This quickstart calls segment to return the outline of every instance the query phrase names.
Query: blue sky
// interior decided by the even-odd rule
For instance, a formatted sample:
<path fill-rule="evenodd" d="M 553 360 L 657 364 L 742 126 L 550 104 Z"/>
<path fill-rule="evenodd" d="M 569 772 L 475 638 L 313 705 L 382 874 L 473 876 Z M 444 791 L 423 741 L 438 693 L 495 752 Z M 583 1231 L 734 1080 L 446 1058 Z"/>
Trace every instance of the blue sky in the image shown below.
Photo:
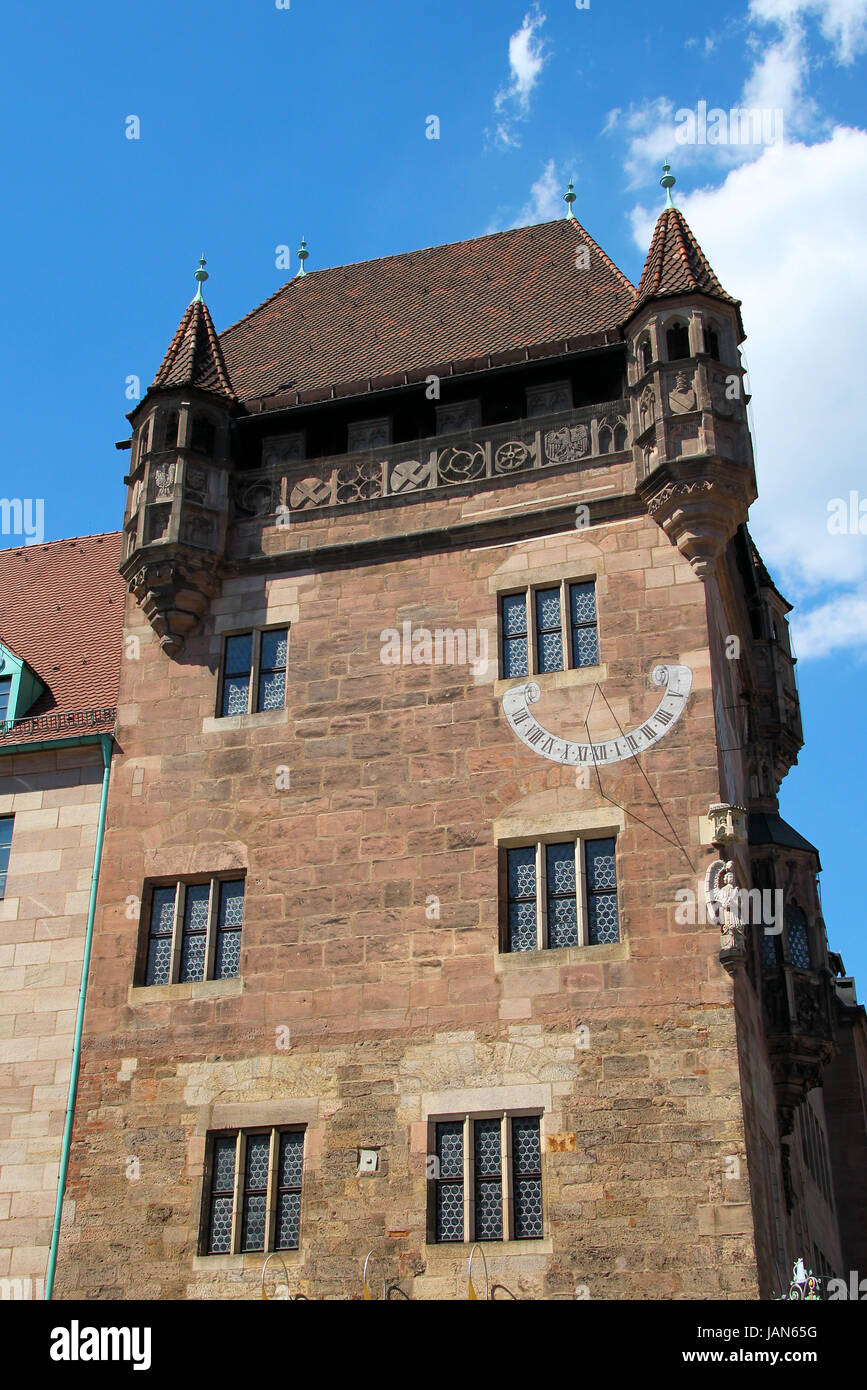
<path fill-rule="evenodd" d="M 127 435 L 125 382 L 133 374 L 147 387 L 195 286 L 191 275 L 202 250 L 208 258 L 207 298 L 219 330 L 243 315 L 287 278 L 275 264 L 277 247 L 308 237 L 311 269 L 464 238 L 561 214 L 563 185 L 574 175 L 579 218 L 630 278 L 637 279 L 660 200 L 659 165 L 667 152 L 678 176 L 676 195 L 726 288 L 743 299 L 761 496 L 750 524 L 782 588 L 799 605 L 795 630 L 807 747 L 783 788 L 782 813 L 822 850 L 824 907 L 831 937 L 867 993 L 867 954 L 851 881 L 850 859 L 861 850 L 867 747 L 862 737 L 867 641 L 867 535 L 828 532 L 828 504 L 867 486 L 858 448 L 867 282 L 865 80 L 867 0 L 746 0 L 702 13 L 685 0 L 650 6 L 635 0 L 543 3 L 442 0 L 435 6 L 293 0 L 287 10 L 268 0 L 60 5 L 9 9 L 0 61 L 5 211 L 0 228 L 7 330 L 2 341 L 4 444 L 0 494 L 45 499 L 45 538 L 116 529 L 122 516 L 124 456 L 112 444 Z M 785 139 L 772 145 L 683 144 L 683 110 L 745 106 L 783 112 Z M 425 138 L 430 115 L 440 118 L 440 139 Z M 130 116 L 140 119 L 140 139 L 125 138 Z"/>

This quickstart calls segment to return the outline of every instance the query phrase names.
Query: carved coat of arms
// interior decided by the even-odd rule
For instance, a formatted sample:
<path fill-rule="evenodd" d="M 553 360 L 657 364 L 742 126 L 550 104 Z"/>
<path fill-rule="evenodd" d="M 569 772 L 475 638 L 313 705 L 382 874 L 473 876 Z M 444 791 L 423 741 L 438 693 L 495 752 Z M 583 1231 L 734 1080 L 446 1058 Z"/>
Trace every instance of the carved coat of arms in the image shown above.
<path fill-rule="evenodd" d="M 548 462 L 556 464 L 577 461 L 587 454 L 590 442 L 589 430 L 586 425 L 581 424 L 574 426 L 565 426 L 555 430 L 548 431 L 545 436 L 545 449 Z"/>

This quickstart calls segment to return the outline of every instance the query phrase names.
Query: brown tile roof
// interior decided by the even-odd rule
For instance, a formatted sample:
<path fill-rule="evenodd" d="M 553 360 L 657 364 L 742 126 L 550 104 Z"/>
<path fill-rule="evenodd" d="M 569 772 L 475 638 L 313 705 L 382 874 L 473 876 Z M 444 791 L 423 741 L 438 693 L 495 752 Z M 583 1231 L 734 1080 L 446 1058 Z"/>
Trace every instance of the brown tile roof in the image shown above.
<path fill-rule="evenodd" d="M 677 207 L 663 210 L 658 220 L 632 308 L 632 313 L 649 300 L 700 292 L 734 305 L 741 303 L 723 289 L 681 212 Z"/>
<path fill-rule="evenodd" d="M 320 398 L 355 382 L 359 391 L 369 389 L 369 379 L 387 377 L 568 340 L 572 349 L 583 340 L 610 332 L 617 340 L 634 298 L 634 287 L 575 220 L 565 218 L 464 241 L 313 272 L 294 278 L 252 312 L 219 335 L 228 373 L 238 398 L 251 401 L 289 387 L 299 400 Z M 576 267 L 576 249 L 588 247 L 589 269 Z"/>
<path fill-rule="evenodd" d="M 55 715 L 116 705 L 119 685 L 125 586 L 119 573 L 122 533 L 116 532 L 0 550 L 0 639 L 35 671 L 47 689 L 24 716 Z M 21 733 L 24 741 L 62 737 L 64 730 L 55 728 Z"/>
<path fill-rule="evenodd" d="M 227 373 L 220 344 L 208 308 L 204 302 L 194 299 L 187 308 L 150 389 L 158 388 L 191 386 L 235 399 L 234 393 Z"/>

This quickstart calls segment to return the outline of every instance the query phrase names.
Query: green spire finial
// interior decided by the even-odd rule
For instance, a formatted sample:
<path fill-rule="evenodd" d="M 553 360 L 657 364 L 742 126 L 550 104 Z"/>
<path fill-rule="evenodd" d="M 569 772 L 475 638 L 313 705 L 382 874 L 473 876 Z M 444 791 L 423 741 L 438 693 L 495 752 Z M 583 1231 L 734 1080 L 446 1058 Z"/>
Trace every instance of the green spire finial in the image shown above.
<path fill-rule="evenodd" d="M 199 263 L 199 267 L 195 272 L 195 278 L 198 283 L 197 292 L 193 301 L 204 302 L 204 298 L 202 292 L 203 284 L 209 277 L 208 273 L 205 269 L 206 261 L 204 255 L 202 255 Z"/>
<path fill-rule="evenodd" d="M 574 219 L 573 205 L 576 200 L 576 195 L 574 191 L 574 185 L 572 180 L 570 180 L 567 191 L 564 196 L 564 201 L 568 204 L 567 219 Z"/>
<path fill-rule="evenodd" d="M 671 167 L 666 159 L 663 165 L 663 176 L 660 181 L 661 186 L 666 190 L 666 197 L 665 210 L 675 207 L 671 194 L 671 190 L 676 183 L 676 179 L 670 172 Z"/>
<path fill-rule="evenodd" d="M 300 248 L 297 253 L 298 258 L 300 262 L 300 268 L 296 275 L 301 276 L 306 274 L 304 263 L 309 256 L 309 252 L 307 248 L 306 238 L 302 236 Z"/>

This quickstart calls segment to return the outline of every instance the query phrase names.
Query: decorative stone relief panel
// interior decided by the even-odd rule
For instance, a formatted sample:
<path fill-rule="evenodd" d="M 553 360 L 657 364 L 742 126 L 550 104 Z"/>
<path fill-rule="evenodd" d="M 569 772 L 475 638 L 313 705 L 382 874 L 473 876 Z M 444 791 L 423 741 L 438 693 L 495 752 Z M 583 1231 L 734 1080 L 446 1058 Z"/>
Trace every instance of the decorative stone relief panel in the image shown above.
<path fill-rule="evenodd" d="M 535 439 L 530 440 L 516 439 L 504 442 L 495 449 L 493 463 L 495 472 L 499 474 L 506 474 L 518 471 L 526 467 L 531 467 L 535 465 L 537 456 Z"/>
<path fill-rule="evenodd" d="M 206 469 L 193 465 L 188 465 L 185 472 L 184 489 L 184 498 L 204 505 L 208 499 L 208 474 Z"/>
<path fill-rule="evenodd" d="M 485 476 L 486 466 L 486 453 L 483 445 L 476 445 L 464 450 L 452 447 L 442 450 L 438 458 L 438 476 L 442 482 L 464 482 Z"/>
<path fill-rule="evenodd" d="M 557 464 L 577 461 L 586 456 L 590 448 L 590 433 L 587 425 L 580 424 L 546 432 L 544 441 L 545 453 L 547 462 Z"/>
<path fill-rule="evenodd" d="M 151 475 L 151 495 L 153 500 L 159 500 L 172 497 L 173 495 L 176 466 L 175 459 L 159 462 L 154 468 Z"/>
<path fill-rule="evenodd" d="M 693 412 L 698 408 L 697 396 L 694 387 L 694 379 L 692 373 L 687 371 L 680 371 L 675 374 L 673 384 L 669 384 L 668 398 L 669 408 L 673 414 L 681 414 Z"/>
<path fill-rule="evenodd" d="M 391 443 L 391 417 L 382 417 L 378 419 L 352 423 L 348 427 L 348 452 L 359 452 L 386 447 Z"/>
<path fill-rule="evenodd" d="M 532 417 L 570 411 L 573 407 L 571 382 L 567 381 L 560 381 L 526 389 L 527 411 L 528 416 Z"/>
<path fill-rule="evenodd" d="M 305 434 L 302 430 L 273 438 L 264 439 L 262 447 L 262 463 L 264 468 L 279 467 L 305 459 Z"/>
<path fill-rule="evenodd" d="M 274 513 L 279 503 L 280 494 L 279 481 L 258 475 L 252 482 L 239 479 L 236 483 L 234 494 L 236 513 L 246 517 L 264 517 Z"/>
<path fill-rule="evenodd" d="M 337 470 L 337 501 L 348 502 L 380 497 L 382 488 L 382 465 L 378 463 L 347 464 Z"/>
<path fill-rule="evenodd" d="M 481 408 L 478 399 L 436 406 L 437 434 L 447 434 L 476 428 L 481 425 Z"/>
<path fill-rule="evenodd" d="M 412 459 L 400 461 L 392 465 L 389 481 L 389 492 L 393 494 L 412 491 L 427 487 L 430 483 L 431 475 L 431 466 L 430 459 L 424 461 Z"/>

